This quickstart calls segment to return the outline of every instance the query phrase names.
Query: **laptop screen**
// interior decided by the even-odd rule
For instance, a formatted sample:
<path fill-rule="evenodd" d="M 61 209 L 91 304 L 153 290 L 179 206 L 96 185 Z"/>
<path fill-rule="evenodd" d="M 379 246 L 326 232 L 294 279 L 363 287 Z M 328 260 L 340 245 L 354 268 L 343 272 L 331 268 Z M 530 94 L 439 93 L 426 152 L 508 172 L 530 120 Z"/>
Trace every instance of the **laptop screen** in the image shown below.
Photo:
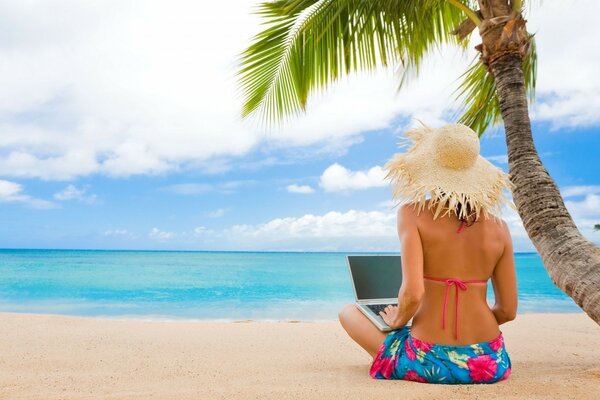
<path fill-rule="evenodd" d="M 356 256 L 347 256 L 349 268 L 354 285 L 356 298 L 358 300 L 364 300 L 380 298 L 397 298 L 402 279 L 401 266 L 401 259 L 400 255 L 358 255 Z"/>

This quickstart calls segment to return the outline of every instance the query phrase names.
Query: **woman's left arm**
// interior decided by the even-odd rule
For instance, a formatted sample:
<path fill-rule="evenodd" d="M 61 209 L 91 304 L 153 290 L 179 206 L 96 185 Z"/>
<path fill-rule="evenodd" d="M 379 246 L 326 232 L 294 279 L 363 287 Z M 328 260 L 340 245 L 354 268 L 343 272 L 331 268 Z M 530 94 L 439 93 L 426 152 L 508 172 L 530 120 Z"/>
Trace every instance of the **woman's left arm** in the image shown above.
<path fill-rule="evenodd" d="M 417 225 L 417 216 L 412 204 L 405 204 L 399 208 L 397 218 L 397 226 L 398 234 L 401 244 L 402 283 L 399 291 L 398 300 L 398 306 L 388 306 L 385 310 L 380 312 L 381 318 L 391 327 L 395 329 L 404 326 L 415 314 L 420 304 L 424 292 L 423 273 L 423 253 L 422 244 Z"/>

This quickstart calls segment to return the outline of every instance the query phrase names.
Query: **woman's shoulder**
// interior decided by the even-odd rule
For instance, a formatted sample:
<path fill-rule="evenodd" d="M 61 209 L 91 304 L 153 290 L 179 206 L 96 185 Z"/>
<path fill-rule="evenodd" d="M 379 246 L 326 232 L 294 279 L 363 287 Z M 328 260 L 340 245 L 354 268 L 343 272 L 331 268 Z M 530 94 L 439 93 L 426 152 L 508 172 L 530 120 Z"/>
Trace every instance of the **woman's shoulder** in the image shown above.
<path fill-rule="evenodd" d="M 405 203 L 398 207 L 397 214 L 397 220 L 399 224 L 406 225 L 415 225 L 419 226 L 423 224 L 423 219 L 432 219 L 429 217 L 427 217 L 427 205 L 424 207 L 418 203 L 412 202 L 410 203 Z"/>
<path fill-rule="evenodd" d="M 443 212 L 440 214 L 451 218 L 434 218 L 434 215 L 436 204 L 430 202 L 430 199 L 426 199 L 424 203 L 416 202 L 409 202 L 401 204 L 397 210 L 397 218 L 406 221 L 410 221 L 422 223 L 430 223 L 436 227 L 442 225 L 442 221 L 452 220 L 451 222 L 457 219 L 456 215 Z M 479 225 L 485 225 L 489 229 L 493 230 L 503 235 L 508 231 L 508 224 L 504 219 L 499 216 L 482 211 L 480 218 L 478 219 Z"/>
<path fill-rule="evenodd" d="M 398 216 L 413 217 L 419 216 L 418 215 L 418 203 L 411 202 L 409 203 L 404 203 L 399 206 L 397 212 Z"/>
<path fill-rule="evenodd" d="M 409 220 L 415 222 L 419 221 L 423 224 L 423 221 L 434 221 L 432 209 L 435 205 L 430 203 L 430 199 L 426 199 L 424 203 L 418 202 L 411 202 L 403 203 L 398 209 L 397 214 L 399 219 Z"/>

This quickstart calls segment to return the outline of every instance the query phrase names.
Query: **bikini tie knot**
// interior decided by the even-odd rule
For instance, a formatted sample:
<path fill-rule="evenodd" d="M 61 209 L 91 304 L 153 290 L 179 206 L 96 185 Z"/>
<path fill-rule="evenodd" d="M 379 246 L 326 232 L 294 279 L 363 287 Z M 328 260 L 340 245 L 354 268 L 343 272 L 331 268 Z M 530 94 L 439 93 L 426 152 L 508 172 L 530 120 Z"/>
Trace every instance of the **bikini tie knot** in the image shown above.
<path fill-rule="evenodd" d="M 445 282 L 448 288 L 453 285 L 455 285 L 458 292 L 458 289 L 465 291 L 468 289 L 467 285 L 462 280 L 454 279 L 446 279 Z"/>
<path fill-rule="evenodd" d="M 448 296 L 448 291 L 453 284 L 455 287 L 456 298 L 455 301 L 455 338 L 458 339 L 458 334 L 459 302 L 459 290 L 465 291 L 468 289 L 466 283 L 461 280 L 457 279 L 447 279 L 443 282 L 445 282 L 446 288 L 445 292 L 443 308 L 442 329 L 445 329 L 446 321 L 446 312 Z"/>

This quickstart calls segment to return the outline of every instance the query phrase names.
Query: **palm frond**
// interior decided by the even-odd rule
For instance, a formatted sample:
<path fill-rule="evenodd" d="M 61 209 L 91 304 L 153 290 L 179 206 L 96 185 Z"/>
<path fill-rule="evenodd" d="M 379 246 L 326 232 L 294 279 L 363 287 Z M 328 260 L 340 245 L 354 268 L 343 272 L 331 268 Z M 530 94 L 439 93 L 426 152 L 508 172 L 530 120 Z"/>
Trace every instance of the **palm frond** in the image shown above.
<path fill-rule="evenodd" d="M 427 53 L 446 42 L 456 43 L 456 38 L 449 33 L 466 17 L 461 11 L 444 0 L 281 0 L 260 4 L 258 12 L 266 22 L 266 28 L 254 37 L 253 43 L 240 55 L 240 68 L 238 73 L 243 103 L 242 115 L 258 114 L 264 122 L 271 123 L 280 121 L 305 109 L 309 95 L 317 89 L 324 89 L 343 76 L 356 72 L 376 69 L 376 67 L 403 64 L 405 72 L 418 73 L 421 62 Z M 404 74 L 403 82 L 411 74 Z"/>
<path fill-rule="evenodd" d="M 498 123 L 502 120 L 501 117 L 494 79 L 485 66 L 476 59 L 465 73 L 460 78 L 462 81 L 456 92 L 456 96 L 464 105 L 462 114 L 459 119 L 459 122 L 469 126 L 481 136 L 486 129 L 490 126 Z M 526 57 L 523 60 L 523 70 L 525 83 L 525 87 L 528 97 L 529 103 L 533 103 L 535 96 L 535 90 L 537 71 L 537 52 L 534 38 L 531 37 L 530 47 Z"/>
<path fill-rule="evenodd" d="M 533 103 L 535 99 L 535 91 L 537 75 L 537 52 L 535 39 L 532 34 L 530 41 L 530 46 L 529 51 L 527 55 L 523 61 L 523 70 L 525 83 L 525 87 L 528 98 L 530 103 Z"/>
<path fill-rule="evenodd" d="M 501 119 L 495 84 L 494 79 L 485 66 L 476 58 L 471 66 L 461 77 L 462 81 L 457 90 L 457 96 L 464 105 L 465 110 L 457 121 L 470 127 L 481 136 L 487 127 L 500 121 Z"/>

